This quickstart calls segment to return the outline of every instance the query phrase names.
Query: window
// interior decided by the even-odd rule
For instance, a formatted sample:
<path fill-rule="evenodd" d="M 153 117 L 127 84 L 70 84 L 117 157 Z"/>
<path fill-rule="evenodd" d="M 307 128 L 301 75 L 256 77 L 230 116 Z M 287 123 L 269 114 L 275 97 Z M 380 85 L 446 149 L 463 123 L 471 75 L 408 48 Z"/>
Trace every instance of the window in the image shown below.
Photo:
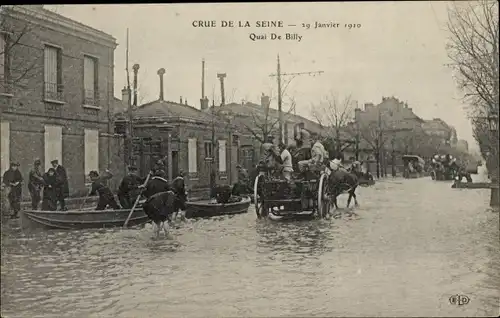
<path fill-rule="evenodd" d="M 85 177 L 87 178 L 90 171 L 94 170 L 98 172 L 99 162 L 99 131 L 94 129 L 84 129 L 84 163 Z"/>
<path fill-rule="evenodd" d="M 84 56 L 84 105 L 97 106 L 99 105 L 98 84 L 98 60 L 95 58 L 87 56 Z"/>
<path fill-rule="evenodd" d="M 7 33 L 3 33 L 2 34 L 0 30 L 0 88 L 2 89 L 0 92 L 6 93 L 10 93 L 10 86 L 8 81 L 10 76 L 10 69 L 9 46 L 8 48 L 9 42 L 9 38 Z"/>
<path fill-rule="evenodd" d="M 226 140 L 219 140 L 219 172 L 226 172 L 226 159 L 227 161 L 226 154 Z"/>
<path fill-rule="evenodd" d="M 0 160 L 1 164 L 0 169 L 0 173 L 1 173 L 0 177 L 3 177 L 3 173 L 7 170 L 9 169 L 10 161 L 10 123 L 8 122 L 1 122 L 0 141 L 1 142 L 0 147 L 1 150 L 0 155 Z"/>
<path fill-rule="evenodd" d="M 197 142 L 196 138 L 191 138 L 189 139 L 188 140 L 188 172 L 195 175 L 197 172 Z"/>
<path fill-rule="evenodd" d="M 212 143 L 208 141 L 206 141 L 204 142 L 205 158 L 212 158 Z"/>
<path fill-rule="evenodd" d="M 62 101 L 62 92 L 63 88 L 62 81 L 62 57 L 61 50 L 62 49 L 50 46 L 45 46 L 44 53 L 44 99 L 49 100 Z"/>
<path fill-rule="evenodd" d="M 44 142 L 44 146 L 45 170 L 47 171 L 51 166 L 51 161 L 57 159 L 60 165 L 63 165 L 62 158 L 62 126 L 57 126 L 45 125 Z"/>

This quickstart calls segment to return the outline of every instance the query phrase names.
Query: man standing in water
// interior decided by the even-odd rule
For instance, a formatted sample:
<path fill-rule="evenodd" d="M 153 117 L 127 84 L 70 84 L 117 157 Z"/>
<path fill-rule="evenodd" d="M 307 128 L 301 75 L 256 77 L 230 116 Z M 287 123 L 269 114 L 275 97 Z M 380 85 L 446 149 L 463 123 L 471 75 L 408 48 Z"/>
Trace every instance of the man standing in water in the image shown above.
<path fill-rule="evenodd" d="M 62 211 L 68 210 L 65 205 L 65 200 L 69 195 L 69 187 L 66 170 L 63 166 L 59 165 L 57 158 L 56 160 L 50 161 L 56 173 L 56 179 L 57 181 L 55 190 L 58 202 Z"/>
<path fill-rule="evenodd" d="M 29 173 L 29 182 L 28 187 L 32 200 L 32 210 L 37 210 L 39 204 L 41 200 L 41 190 L 44 184 L 44 181 L 42 173 L 40 170 L 41 162 L 38 158 L 34 162 L 34 167 Z"/>
<path fill-rule="evenodd" d="M 20 210 L 20 204 L 22 193 L 22 186 L 23 178 L 19 170 L 19 163 L 15 162 L 11 162 L 10 169 L 5 172 L 3 176 L 3 181 L 4 185 L 10 188 L 8 196 L 9 204 L 12 211 L 11 218 L 17 218 Z"/>

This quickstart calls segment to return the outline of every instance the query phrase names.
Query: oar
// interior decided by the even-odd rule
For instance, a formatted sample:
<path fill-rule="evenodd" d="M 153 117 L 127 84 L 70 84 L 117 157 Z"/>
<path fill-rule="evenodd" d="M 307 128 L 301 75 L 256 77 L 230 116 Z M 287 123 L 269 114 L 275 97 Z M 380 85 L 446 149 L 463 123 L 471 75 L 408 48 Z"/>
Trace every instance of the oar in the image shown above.
<path fill-rule="evenodd" d="M 141 196 L 142 190 L 141 191 L 138 195 L 134 204 L 123 226 L 123 227 L 127 227 L 129 221 L 139 201 Z M 146 186 L 150 178 L 151 174 L 151 172 L 149 172 L 147 177 L 143 185 L 144 186 Z"/>
<path fill-rule="evenodd" d="M 80 207 L 80 210 L 82 210 L 86 202 L 90 195 L 90 189 L 89 192 L 88 192 L 86 197 L 84 199 Z"/>

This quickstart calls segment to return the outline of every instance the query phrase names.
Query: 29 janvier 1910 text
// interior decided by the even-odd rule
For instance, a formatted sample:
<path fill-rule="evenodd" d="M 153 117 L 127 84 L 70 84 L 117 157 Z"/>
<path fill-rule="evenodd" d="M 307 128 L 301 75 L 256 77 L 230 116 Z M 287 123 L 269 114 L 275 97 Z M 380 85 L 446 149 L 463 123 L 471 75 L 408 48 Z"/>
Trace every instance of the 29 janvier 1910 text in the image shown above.
<path fill-rule="evenodd" d="M 283 23 L 285 22 L 280 20 L 274 21 L 256 21 L 252 22 L 244 20 L 235 21 L 229 20 L 192 20 L 192 26 L 198 28 L 214 28 L 218 27 L 227 28 L 249 28 L 253 27 L 260 28 L 273 28 L 296 27 L 307 29 L 338 29 L 342 28 L 349 29 L 357 29 L 361 28 L 361 24 L 357 23 L 340 23 L 329 21 L 316 21 L 312 23 Z"/>

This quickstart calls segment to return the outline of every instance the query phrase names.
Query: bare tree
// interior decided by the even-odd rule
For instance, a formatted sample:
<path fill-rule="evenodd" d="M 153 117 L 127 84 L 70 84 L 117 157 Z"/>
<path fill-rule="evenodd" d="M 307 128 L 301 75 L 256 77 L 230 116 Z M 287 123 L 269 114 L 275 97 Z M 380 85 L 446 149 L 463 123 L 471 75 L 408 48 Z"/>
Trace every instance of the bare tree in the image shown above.
<path fill-rule="evenodd" d="M 250 133 L 254 137 L 262 143 L 265 143 L 268 138 L 269 137 L 279 133 L 279 119 L 278 112 L 275 110 L 270 108 L 269 105 L 263 105 L 264 109 L 263 112 L 257 112 L 259 111 L 251 112 L 251 116 L 247 117 L 250 121 L 242 120 L 242 124 L 246 131 Z M 287 116 L 295 110 L 296 103 L 294 98 L 290 98 L 289 107 L 285 112 L 283 117 L 286 119 Z"/>
<path fill-rule="evenodd" d="M 464 99 L 469 106 L 468 111 L 472 120 L 475 138 L 481 148 L 481 152 L 488 162 L 488 169 L 498 173 L 498 139 L 497 132 L 490 132 L 486 120 L 492 113 L 497 115 L 496 119 L 498 128 L 499 82 L 499 44 L 498 1 L 481 0 L 472 2 L 454 2 L 449 9 L 448 28 L 450 35 L 447 47 L 448 55 L 452 61 L 451 66 L 454 70 L 457 83 L 464 94 Z"/>
<path fill-rule="evenodd" d="M 339 99 L 332 91 L 330 95 L 321 100 L 319 104 L 312 105 L 311 110 L 312 115 L 323 130 L 327 132 L 327 138 L 335 140 L 335 149 L 337 153 L 341 152 L 342 143 L 341 138 L 341 129 L 346 127 L 348 123 L 353 120 L 353 102 L 350 94 L 341 101 Z"/>
<path fill-rule="evenodd" d="M 29 45 L 29 39 L 35 36 L 33 31 L 36 26 L 30 22 L 38 9 L 29 9 L 30 6 L 14 5 L 6 5 L 0 7 L 0 36 L 2 36 L 0 50 L 0 89 L 5 93 L 9 93 L 13 88 L 25 85 L 25 82 L 39 73 L 42 69 L 43 65 L 40 61 L 44 53 L 36 47 Z"/>

